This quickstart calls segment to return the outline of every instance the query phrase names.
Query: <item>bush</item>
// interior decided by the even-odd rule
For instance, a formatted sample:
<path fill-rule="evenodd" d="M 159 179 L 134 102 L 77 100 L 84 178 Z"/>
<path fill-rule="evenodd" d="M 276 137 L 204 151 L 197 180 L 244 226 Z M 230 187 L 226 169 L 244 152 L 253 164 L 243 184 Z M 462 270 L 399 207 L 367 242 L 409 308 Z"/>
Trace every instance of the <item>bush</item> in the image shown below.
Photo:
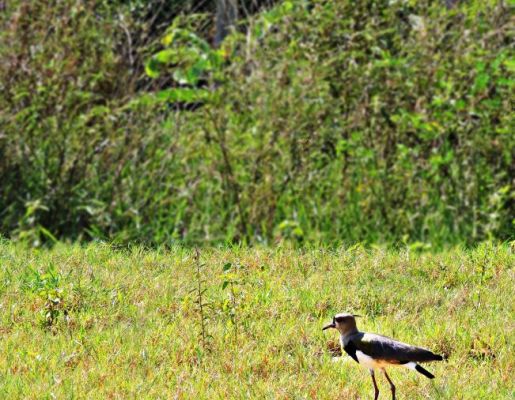
<path fill-rule="evenodd" d="M 12 5 L 3 23 L 7 29 L 2 29 L 0 79 L 3 95 L 0 99 L 0 172 L 2 179 L 0 190 L 1 230 L 16 237 L 27 238 L 37 243 L 43 238 L 62 237 L 78 238 L 107 234 L 113 215 L 119 213 L 116 188 L 126 164 L 136 156 L 140 133 L 154 124 L 156 111 L 137 108 L 131 101 L 141 80 L 132 65 L 137 54 L 131 55 L 125 32 L 130 21 L 124 21 L 124 16 L 101 2 L 66 1 L 51 5 L 40 2 L 19 2 Z"/>
<path fill-rule="evenodd" d="M 220 50 L 202 50 L 224 58 L 220 63 L 198 70 L 162 58 L 161 75 L 151 84 L 134 71 L 143 70 L 142 56 L 157 48 L 151 41 L 128 53 L 126 38 L 139 29 L 128 13 L 124 20 L 101 1 L 88 6 L 68 0 L 57 7 L 21 2 L 8 19 L 0 47 L 2 92 L 7 93 L 0 101 L 0 171 L 3 183 L 0 189 L 1 230 L 6 235 L 32 238 L 109 238 L 123 241 L 136 240 L 150 243 L 247 241 L 266 242 L 276 239 L 291 239 L 297 242 L 426 242 L 440 245 L 460 242 L 473 243 L 488 238 L 513 239 L 513 122 L 510 96 L 513 90 L 513 64 L 508 33 L 509 12 L 496 2 L 470 2 L 452 11 L 435 2 L 411 2 L 323 0 L 307 2 L 286 2 L 245 22 L 245 32 L 229 36 Z M 181 110 L 162 100 L 172 92 L 161 90 L 166 85 L 197 100 L 200 93 L 204 107 Z M 192 48 L 192 41 L 165 41 L 164 48 L 178 52 Z M 180 20 L 173 26 L 193 32 L 196 20 Z M 198 74 L 199 80 L 182 80 L 184 70 Z M 129 54 L 138 54 L 137 61 L 131 64 Z"/>

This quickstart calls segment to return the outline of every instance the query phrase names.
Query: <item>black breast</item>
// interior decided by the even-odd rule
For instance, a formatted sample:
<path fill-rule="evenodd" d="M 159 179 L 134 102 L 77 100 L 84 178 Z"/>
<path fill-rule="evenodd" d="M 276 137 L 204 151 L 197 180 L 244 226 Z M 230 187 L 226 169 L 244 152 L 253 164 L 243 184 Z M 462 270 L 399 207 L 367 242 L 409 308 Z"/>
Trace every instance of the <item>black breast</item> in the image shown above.
<path fill-rule="evenodd" d="M 352 341 L 349 341 L 344 347 L 345 352 L 350 356 L 357 362 L 359 363 L 358 358 L 357 360 L 356 352 L 357 348 L 356 347 Z"/>

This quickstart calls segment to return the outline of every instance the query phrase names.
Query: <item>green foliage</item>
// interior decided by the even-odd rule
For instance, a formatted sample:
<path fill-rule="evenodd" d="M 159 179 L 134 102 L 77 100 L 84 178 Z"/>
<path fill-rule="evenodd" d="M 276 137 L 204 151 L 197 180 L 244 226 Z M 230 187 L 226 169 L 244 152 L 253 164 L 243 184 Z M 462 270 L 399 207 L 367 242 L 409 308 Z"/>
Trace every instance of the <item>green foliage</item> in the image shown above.
<path fill-rule="evenodd" d="M 144 2 L 81 2 L 67 0 L 54 7 L 41 2 L 10 1 L 2 18 L 0 35 L 0 153 L 0 233 L 34 245 L 64 239 L 108 239 L 121 242 L 136 241 L 153 244 L 293 241 L 298 244 L 356 242 L 414 243 L 418 248 L 477 242 L 487 238 L 511 239 L 514 233 L 513 146 L 513 52 L 509 41 L 510 13 L 497 1 L 471 1 L 449 11 L 438 2 L 347 1 L 286 1 L 244 21 L 219 49 L 212 49 L 205 35 L 209 14 L 175 18 L 159 44 L 148 38 L 157 33 Z"/>
<path fill-rule="evenodd" d="M 56 271 L 55 267 L 52 263 L 44 274 L 35 269 L 29 268 L 28 275 L 25 280 L 24 287 L 27 291 L 34 293 L 43 301 L 40 311 L 43 325 L 50 328 L 56 324 L 59 317 L 63 312 L 66 317 L 68 313 L 65 301 L 65 293 L 62 287 L 60 287 L 61 278 L 60 274 Z"/>
<path fill-rule="evenodd" d="M 222 277 L 223 281 L 221 286 L 222 291 L 226 291 L 227 296 L 221 303 L 220 309 L 228 318 L 228 326 L 233 330 L 234 343 L 238 344 L 238 327 L 241 323 L 238 318 L 238 300 L 242 289 L 238 288 L 246 282 L 238 280 L 240 277 L 239 270 L 242 266 L 228 262 L 223 265 L 223 272 Z"/>
<path fill-rule="evenodd" d="M 129 60 L 123 57 L 127 40 L 124 31 L 127 20 L 117 20 L 113 10 L 101 2 L 87 5 L 73 1 L 66 1 L 55 7 L 39 2 L 10 2 L 8 14 L 2 17 L 6 28 L 1 31 L 0 57 L 3 61 L 0 65 L 1 89 L 0 110 L 0 173 L 2 180 L 0 187 L 0 228 L 3 233 L 37 245 L 53 236 L 60 238 L 104 237 L 110 234 L 109 229 L 118 230 L 115 226 L 135 210 L 131 205 L 125 210 L 126 199 L 131 193 L 121 189 L 130 168 L 142 169 L 142 151 L 161 146 L 158 141 L 151 139 L 152 133 L 141 139 L 141 132 L 159 124 L 155 110 L 150 111 L 148 99 L 134 98 L 135 90 L 142 78 L 133 73 Z"/>
<path fill-rule="evenodd" d="M 207 89 L 197 88 L 190 88 L 196 86 L 210 74 L 220 70 L 224 60 L 224 49 L 218 50 L 212 49 L 208 43 L 190 30 L 175 26 L 183 19 L 177 18 L 175 23 L 169 28 L 167 33 L 161 41 L 166 48 L 153 55 L 144 67 L 148 77 L 157 78 L 162 74 L 162 70 L 169 69 L 173 82 L 177 86 L 173 88 L 160 90 L 156 95 L 158 99 L 172 103 L 179 102 L 210 101 L 211 93 Z"/>

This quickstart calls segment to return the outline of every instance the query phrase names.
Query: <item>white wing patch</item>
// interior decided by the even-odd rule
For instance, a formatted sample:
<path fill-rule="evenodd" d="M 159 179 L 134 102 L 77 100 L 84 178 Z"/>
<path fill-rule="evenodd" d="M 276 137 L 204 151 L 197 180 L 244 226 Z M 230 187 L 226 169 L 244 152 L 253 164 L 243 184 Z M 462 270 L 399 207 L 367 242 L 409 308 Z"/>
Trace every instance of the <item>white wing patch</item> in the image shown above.
<path fill-rule="evenodd" d="M 405 367 L 412 370 L 416 371 L 416 369 L 417 363 L 413 362 L 409 362 L 409 363 L 404 364 Z"/>

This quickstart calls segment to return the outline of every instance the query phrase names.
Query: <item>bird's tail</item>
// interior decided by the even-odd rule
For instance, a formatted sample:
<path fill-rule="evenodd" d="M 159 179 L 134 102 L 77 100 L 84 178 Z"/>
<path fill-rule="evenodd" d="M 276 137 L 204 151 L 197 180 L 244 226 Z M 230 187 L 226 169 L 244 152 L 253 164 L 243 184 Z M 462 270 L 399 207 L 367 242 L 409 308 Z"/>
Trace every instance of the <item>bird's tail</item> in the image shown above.
<path fill-rule="evenodd" d="M 435 376 L 418 364 L 415 367 L 415 369 L 416 371 L 430 379 L 434 379 L 435 377 Z"/>

